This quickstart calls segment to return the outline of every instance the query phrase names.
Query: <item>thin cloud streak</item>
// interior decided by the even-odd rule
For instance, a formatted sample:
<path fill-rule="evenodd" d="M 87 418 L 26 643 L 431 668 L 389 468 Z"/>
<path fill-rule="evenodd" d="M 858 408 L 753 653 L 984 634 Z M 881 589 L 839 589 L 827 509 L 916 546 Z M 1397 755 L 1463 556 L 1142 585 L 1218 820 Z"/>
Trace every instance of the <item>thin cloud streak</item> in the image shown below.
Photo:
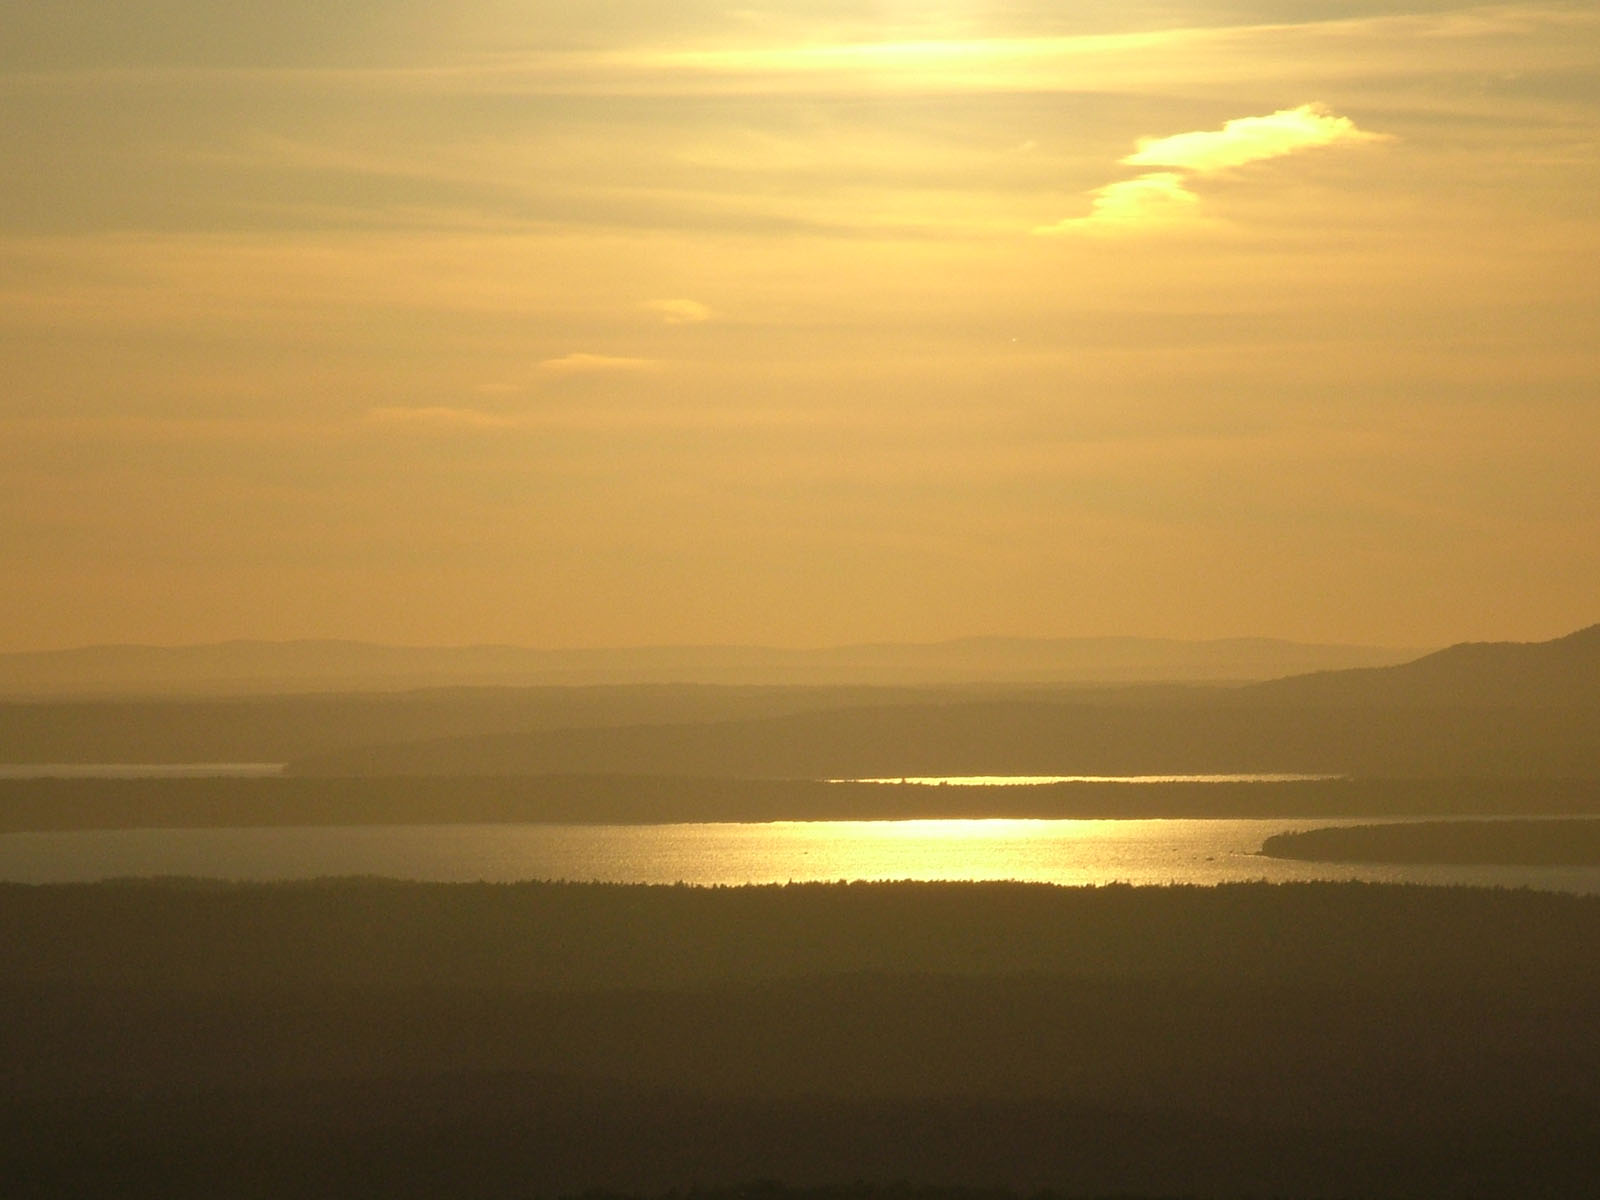
<path fill-rule="evenodd" d="M 1577 32 L 1600 28 L 1600 12 L 1549 5 L 1474 6 L 1451 12 L 1170 29 L 1106 34 L 886 42 L 863 41 L 793 47 L 751 46 L 666 51 L 632 50 L 594 56 L 574 74 L 629 90 L 699 93 L 809 93 L 847 87 L 873 92 L 913 91 L 943 93 L 998 91 L 1077 92 L 1134 87 L 1283 78 L 1314 70 L 1321 76 L 1343 78 L 1518 69 L 1528 42 L 1556 38 L 1574 67 L 1593 61 Z M 560 64 L 547 59 L 539 63 L 503 63 L 507 79 L 523 73 L 530 83 Z M 1542 41 L 1530 61 L 1550 66 L 1552 45 Z"/>
<path fill-rule="evenodd" d="M 1052 224 L 1036 227 L 1033 232 L 1040 235 L 1058 235 L 1078 232 L 1096 234 L 1123 234 L 1179 225 L 1193 225 L 1202 222 L 1197 211 L 1201 199 L 1186 186 L 1183 176 L 1175 172 L 1156 172 L 1108 184 L 1095 190 L 1090 214 L 1082 217 L 1066 218 Z"/>
<path fill-rule="evenodd" d="M 1111 183 L 1094 190 L 1090 214 L 1034 228 L 1034 234 L 1128 234 L 1199 223 L 1200 198 L 1188 185 L 1188 178 L 1220 174 L 1245 165 L 1283 157 L 1313 148 L 1392 141 L 1390 136 L 1359 129 L 1354 122 L 1315 102 L 1261 116 L 1227 120 L 1219 130 L 1187 132 L 1163 137 L 1139 138 L 1137 151 L 1121 160 L 1123 164 L 1174 168 Z"/>
<path fill-rule="evenodd" d="M 672 325 L 701 324 L 710 321 L 717 315 L 711 307 L 701 302 L 686 298 L 648 300 L 643 307 L 659 315 L 665 324 Z"/>
<path fill-rule="evenodd" d="M 541 361 L 538 365 L 539 372 L 558 376 L 571 376 L 616 373 L 646 373 L 661 370 L 665 364 L 655 359 L 578 352 Z"/>
<path fill-rule="evenodd" d="M 1326 77 L 1371 79 L 1375 76 L 1518 70 L 1528 66 L 1593 65 L 1584 35 L 1600 29 L 1600 13 L 1586 5 L 1517 4 L 1462 7 L 1454 11 L 1089 34 L 896 41 L 842 41 L 801 46 L 730 44 L 678 49 L 639 47 L 604 50 L 486 52 L 422 65 L 356 67 L 260 66 L 89 66 L 0 72 L 0 93 L 145 86 L 159 82 L 186 89 L 201 85 L 292 86 L 309 91 L 383 88 L 441 94 L 658 95 L 794 94 L 832 93 L 842 86 L 872 92 L 1094 91 L 1109 88 L 1268 80 L 1313 70 Z"/>
<path fill-rule="evenodd" d="M 407 407 L 399 406 L 381 406 L 369 409 L 366 414 L 367 421 L 378 425 L 437 430 L 463 429 L 472 430 L 497 430 L 515 428 L 522 424 L 518 417 L 475 409 L 444 406 Z"/>
<path fill-rule="evenodd" d="M 1600 9 L 1591 1 L 1415 15 L 1464 0 L 1139 4 L 1104 11 L 1003 0 L 935 25 L 892 5 L 799 5 L 755 23 L 661 7 L 541 4 L 549 20 L 492 25 L 485 9 L 428 11 L 446 30 L 398 29 L 382 44 L 295 35 L 295 69 L 273 45 L 181 43 L 134 13 L 154 50 L 94 32 L 92 60 L 124 70 L 0 77 L 14 115 L 0 134 L 19 182 L 0 201 L 1 524 L 19 582 L 0 595 L 0 622 L 39 639 L 91 627 L 150 638 L 223 620 L 264 627 L 407 621 L 516 637 L 647 639 L 668 628 L 756 638 L 781 629 L 836 629 L 871 638 L 912 624 L 1139 621 L 1186 630 L 1257 618 L 1334 631 L 1476 607 L 1539 621 L 1600 596 L 1595 530 L 1599 315 L 1594 284 L 1594 127 L 1600 104 Z M 1337 10 L 1387 18 L 1222 27 L 1220 20 L 1297 21 Z M 1073 29 L 1143 30 L 1164 19 L 1192 29 L 1063 39 Z M 243 0 L 258 21 L 291 26 L 294 13 Z M 56 62 L 22 45 L 14 62 Z M 48 24 L 50 0 L 21 0 Z"/>
<path fill-rule="evenodd" d="M 1220 130 L 1188 132 L 1164 137 L 1139 139 L 1137 151 L 1120 161 L 1127 165 L 1175 168 L 1205 174 L 1292 154 L 1303 150 L 1341 143 L 1367 143 L 1392 140 L 1386 135 L 1360 130 L 1351 119 L 1331 113 L 1325 106 L 1315 103 L 1278 111 L 1266 116 L 1239 118 L 1225 122 Z"/>
<path fill-rule="evenodd" d="M 761 431 L 852 431 L 901 435 L 913 421 L 903 415 L 877 413 L 860 407 L 693 406 L 675 409 L 645 402 L 598 407 L 552 408 L 538 410 L 496 411 L 452 406 L 371 407 L 354 426 L 341 421 L 321 427 L 324 436 L 341 436 L 348 432 L 440 435 L 516 432 L 531 434 L 604 433 L 648 438 L 659 432 L 725 432 L 746 435 Z M 918 428 L 927 428 L 926 420 L 915 422 Z"/>

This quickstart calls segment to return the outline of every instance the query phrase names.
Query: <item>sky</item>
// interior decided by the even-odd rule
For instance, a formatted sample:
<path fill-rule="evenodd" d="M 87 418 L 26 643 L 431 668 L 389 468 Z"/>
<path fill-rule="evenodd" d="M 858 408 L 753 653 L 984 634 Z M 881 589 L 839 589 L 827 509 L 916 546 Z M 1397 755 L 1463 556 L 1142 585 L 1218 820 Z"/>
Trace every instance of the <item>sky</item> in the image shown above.
<path fill-rule="evenodd" d="M 9 0 L 0 54 L 0 649 L 305 637 L 552 647 L 733 642 L 805 646 L 968 636 L 1260 636 L 1397 645 L 1554 637 L 1600 618 L 1600 9 L 1582 2 L 1465 6 L 1445 0 L 822 1 L 789 3 L 346 0 Z"/>

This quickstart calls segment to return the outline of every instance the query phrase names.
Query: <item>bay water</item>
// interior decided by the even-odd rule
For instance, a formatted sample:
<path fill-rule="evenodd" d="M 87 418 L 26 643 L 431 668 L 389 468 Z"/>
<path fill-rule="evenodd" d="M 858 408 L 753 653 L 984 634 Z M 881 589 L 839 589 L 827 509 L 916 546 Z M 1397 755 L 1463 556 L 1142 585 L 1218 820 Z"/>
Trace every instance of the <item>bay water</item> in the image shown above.
<path fill-rule="evenodd" d="M 1257 856 L 1264 838 L 1283 831 L 1372 821 L 1313 819 L 1298 820 L 935 820 L 609 825 L 500 824 L 111 830 L 0 835 L 0 880 L 33 883 L 73 882 L 125 877 L 177 876 L 260 881 L 360 875 L 435 881 L 583 880 L 628 883 L 715 885 L 850 880 L 1013 880 L 1059 884 L 1213 884 L 1242 881 L 1353 880 L 1516 887 L 1600 894 L 1600 868 L 1308 863 Z"/>

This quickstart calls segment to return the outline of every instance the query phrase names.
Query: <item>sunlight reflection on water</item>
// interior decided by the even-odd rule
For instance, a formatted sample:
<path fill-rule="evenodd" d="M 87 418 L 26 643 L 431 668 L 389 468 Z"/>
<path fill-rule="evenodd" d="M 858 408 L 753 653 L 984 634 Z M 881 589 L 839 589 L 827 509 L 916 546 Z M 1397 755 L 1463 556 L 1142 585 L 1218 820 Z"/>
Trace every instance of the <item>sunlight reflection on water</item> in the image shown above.
<path fill-rule="evenodd" d="M 831 783 L 901 784 L 924 786 L 960 786 L 983 787 L 1006 786 L 1034 786 L 1067 783 L 1114 783 L 1137 784 L 1200 783 L 1276 783 L 1333 780 L 1343 776 L 1324 774 L 1252 774 L 1179 774 L 1108 776 L 1102 775 L 1055 775 L 1035 776 L 1013 775 L 984 775 L 919 777 L 915 776 L 825 780 Z"/>
<path fill-rule="evenodd" d="M 539 879 L 714 885 L 846 880 L 1019 880 L 1070 885 L 1195 883 L 1332 879 L 1513 886 L 1600 894 L 1600 868 L 1434 866 L 1308 863 L 1259 857 L 1254 853 L 1273 832 L 1372 822 L 1368 820 L 1055 820 L 977 819 L 621 826 L 487 825 L 224 829 L 162 829 L 0 835 L 0 879 L 24 882 L 65 882 L 119 877 L 172 875 L 261 880 L 370 875 L 419 880 L 504 882 Z"/>

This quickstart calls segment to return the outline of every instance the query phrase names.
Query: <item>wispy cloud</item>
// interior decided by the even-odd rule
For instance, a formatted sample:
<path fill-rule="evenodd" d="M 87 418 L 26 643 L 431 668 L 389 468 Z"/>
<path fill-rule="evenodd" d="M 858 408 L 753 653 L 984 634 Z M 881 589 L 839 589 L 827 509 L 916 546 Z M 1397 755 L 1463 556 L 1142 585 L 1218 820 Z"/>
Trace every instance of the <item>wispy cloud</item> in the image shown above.
<path fill-rule="evenodd" d="M 579 352 L 541 361 L 538 365 L 539 372 L 551 375 L 564 376 L 615 373 L 639 373 L 660 370 L 663 364 L 658 360 L 645 358 L 616 356 Z"/>
<path fill-rule="evenodd" d="M 608 91 L 645 94 L 810 93 L 862 87 L 872 92 L 1089 91 L 1151 85 L 1192 87 L 1221 81 L 1254 82 L 1385 76 L 1508 70 L 1562 59 L 1574 66 L 1592 61 L 1581 42 L 1600 22 L 1590 4 L 1551 2 L 1473 5 L 1433 12 L 1402 12 L 1083 33 L 1012 36 L 975 27 L 962 35 L 884 37 L 876 13 L 872 28 L 837 27 L 829 35 L 761 42 L 697 41 L 563 53 L 510 51 L 482 56 L 464 70 L 478 86 L 530 91 Z M 460 76 L 437 81 L 460 85 Z"/>
<path fill-rule="evenodd" d="M 383 426 L 411 428 L 426 430 L 447 430 L 451 429 L 482 430 L 513 428 L 521 423 L 517 417 L 468 408 L 441 406 L 408 407 L 400 406 L 383 406 L 369 409 L 366 414 L 367 422 Z"/>
<path fill-rule="evenodd" d="M 1391 136 L 1359 129 L 1351 119 L 1333 113 L 1321 104 L 1311 103 L 1261 116 L 1232 119 L 1217 129 L 1138 139 L 1136 151 L 1119 161 L 1127 165 L 1168 168 L 1095 188 L 1090 213 L 1034 228 L 1037 234 L 1105 233 L 1126 234 L 1200 222 L 1200 197 L 1189 187 L 1189 180 L 1315 148 L 1389 141 Z"/>
<path fill-rule="evenodd" d="M 1239 118 L 1225 122 L 1220 130 L 1188 132 L 1164 137 L 1139 139 L 1137 151 L 1121 160 L 1126 165 L 1178 168 L 1204 174 L 1287 155 L 1307 149 L 1345 143 L 1388 141 L 1388 136 L 1358 129 L 1352 119 L 1334 114 L 1320 104 L 1305 104 L 1292 109 L 1279 110 L 1267 116 Z"/>
<path fill-rule="evenodd" d="M 643 307 L 659 315 L 665 323 L 673 325 L 694 324 L 702 323 L 712 320 L 715 314 L 711 307 L 701 302 L 686 298 L 672 298 L 651 300 L 646 302 Z"/>
<path fill-rule="evenodd" d="M 393 89 L 427 93 L 581 95 L 837 94 L 841 89 L 922 94 L 997 91 L 1089 92 L 1155 85 L 1192 89 L 1210 84 L 1424 76 L 1555 68 L 1592 69 L 1592 37 L 1600 18 L 1590 0 L 1534 0 L 1480 5 L 1463 0 L 1459 7 L 1331 17 L 1288 13 L 1269 21 L 1141 28 L 1137 12 L 1127 18 L 1133 28 L 1077 33 L 1007 34 L 1014 22 L 980 20 L 886 25 L 880 6 L 866 6 L 861 20 L 821 22 L 806 18 L 779 39 L 765 22 L 720 20 L 693 33 L 619 38 L 615 21 L 570 41 L 571 49 L 505 49 L 505 29 L 486 30 L 476 49 L 430 45 L 389 64 L 343 62 L 333 55 L 315 65 L 236 61 L 187 64 L 159 61 L 85 62 L 0 70 L 0 94 L 146 86 L 155 79 L 198 89 L 216 85 L 287 86 L 323 93 Z"/>
<path fill-rule="evenodd" d="M 1183 176 L 1174 172 L 1153 172 L 1130 179 L 1111 183 L 1094 190 L 1091 211 L 1085 216 L 1066 219 L 1034 229 L 1035 234 L 1051 235 L 1078 232 L 1124 233 L 1190 223 L 1196 220 L 1199 197 L 1187 187 Z"/>

